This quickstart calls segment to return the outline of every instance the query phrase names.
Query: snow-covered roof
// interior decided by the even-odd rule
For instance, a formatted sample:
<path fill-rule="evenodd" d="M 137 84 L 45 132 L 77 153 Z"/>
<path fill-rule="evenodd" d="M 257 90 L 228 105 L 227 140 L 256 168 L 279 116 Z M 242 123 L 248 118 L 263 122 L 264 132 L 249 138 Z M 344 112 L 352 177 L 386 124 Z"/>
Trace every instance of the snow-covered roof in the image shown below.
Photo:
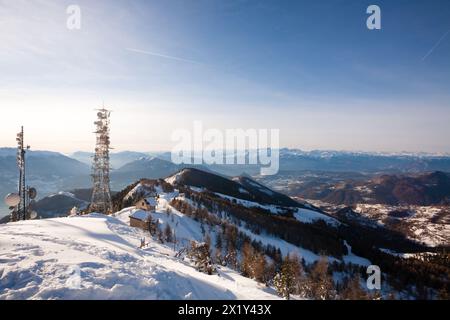
<path fill-rule="evenodd" d="M 150 217 L 150 213 L 146 211 L 142 210 L 137 210 L 131 214 L 130 217 L 131 218 L 137 219 L 142 221 L 146 221 Z"/>

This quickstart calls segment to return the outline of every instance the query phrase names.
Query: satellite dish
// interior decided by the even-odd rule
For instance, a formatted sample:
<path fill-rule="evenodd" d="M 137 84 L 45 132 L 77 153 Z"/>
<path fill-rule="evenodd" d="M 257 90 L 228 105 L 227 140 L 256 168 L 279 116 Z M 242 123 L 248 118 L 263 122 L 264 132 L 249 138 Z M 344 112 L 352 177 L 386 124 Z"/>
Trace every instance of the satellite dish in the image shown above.
<path fill-rule="evenodd" d="M 37 190 L 34 188 L 29 188 L 28 192 L 29 194 L 29 198 L 31 199 L 35 199 L 37 195 Z"/>
<path fill-rule="evenodd" d="M 19 195 L 15 193 L 11 193 L 7 195 L 4 200 L 7 205 L 11 207 L 13 207 L 17 206 L 20 202 L 20 200 L 21 200 Z"/>
<path fill-rule="evenodd" d="M 36 219 L 37 217 L 37 212 L 35 211 L 31 211 L 30 214 L 30 219 Z"/>

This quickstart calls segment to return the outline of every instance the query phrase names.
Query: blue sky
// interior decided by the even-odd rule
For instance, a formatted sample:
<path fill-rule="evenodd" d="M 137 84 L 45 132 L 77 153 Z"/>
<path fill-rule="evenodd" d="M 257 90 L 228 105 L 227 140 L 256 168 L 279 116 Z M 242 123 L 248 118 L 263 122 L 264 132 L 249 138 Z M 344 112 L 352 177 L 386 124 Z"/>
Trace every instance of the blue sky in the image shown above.
<path fill-rule="evenodd" d="M 166 1 L 48 1 L 0 0 L 0 145 L 14 145 L 14 135 L 20 124 L 25 124 L 33 148 L 67 152 L 92 149 L 93 109 L 104 102 L 113 109 L 112 141 L 117 150 L 159 150 L 172 148 L 171 133 L 178 128 L 191 129 L 193 120 L 200 120 L 209 128 L 280 128 L 281 146 L 311 149 L 450 152 L 450 34 L 442 38 L 450 29 L 450 1 L 352 1 L 348 0 L 308 1 L 234 1 L 230 0 Z M 366 27 L 366 7 L 376 3 L 382 11 L 382 30 L 369 31 Z M 76 4 L 81 7 L 82 30 L 71 31 L 66 28 L 66 6 Z"/>

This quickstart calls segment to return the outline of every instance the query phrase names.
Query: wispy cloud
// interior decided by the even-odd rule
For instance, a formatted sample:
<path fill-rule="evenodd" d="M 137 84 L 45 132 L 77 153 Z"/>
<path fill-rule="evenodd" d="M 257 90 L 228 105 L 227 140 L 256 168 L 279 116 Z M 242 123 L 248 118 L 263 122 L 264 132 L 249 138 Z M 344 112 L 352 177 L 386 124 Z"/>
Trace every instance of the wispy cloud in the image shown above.
<path fill-rule="evenodd" d="M 168 55 L 158 53 L 149 51 L 131 48 L 126 48 L 126 50 L 133 52 L 147 55 L 169 59 L 179 61 L 196 64 L 203 64 L 200 62 L 196 61 L 179 57 Z"/>
<path fill-rule="evenodd" d="M 428 52 L 422 59 L 422 61 L 425 61 L 441 43 L 446 37 L 450 32 L 450 28 L 438 41 Z"/>

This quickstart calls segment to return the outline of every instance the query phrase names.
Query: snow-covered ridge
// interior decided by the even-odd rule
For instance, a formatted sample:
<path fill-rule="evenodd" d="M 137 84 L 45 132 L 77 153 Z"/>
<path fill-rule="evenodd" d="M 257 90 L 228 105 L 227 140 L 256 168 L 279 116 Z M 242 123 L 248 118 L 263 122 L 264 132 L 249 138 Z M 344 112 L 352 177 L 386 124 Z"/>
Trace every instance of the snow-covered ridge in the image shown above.
<path fill-rule="evenodd" d="M 336 219 L 320 213 L 319 212 L 307 209 L 298 208 L 294 214 L 295 218 L 299 221 L 305 223 L 313 223 L 319 220 L 323 220 L 324 221 L 328 224 L 336 227 L 340 225 L 341 223 Z"/>
<path fill-rule="evenodd" d="M 153 186 L 150 186 L 140 182 L 131 190 L 129 192 L 124 198 L 124 200 L 127 200 L 131 198 L 141 197 L 148 197 L 153 196 L 155 195 L 154 188 Z M 137 200 L 139 199 L 134 199 Z"/>
<path fill-rule="evenodd" d="M 176 184 L 181 178 L 186 171 L 188 169 L 184 169 L 165 179 L 165 183 L 166 182 L 172 185 Z"/>
<path fill-rule="evenodd" d="M 294 212 L 294 217 L 299 221 L 305 223 L 313 223 L 319 220 L 323 220 L 328 224 L 333 226 L 337 226 L 341 223 L 334 218 L 328 216 L 319 212 L 312 210 L 300 208 L 291 208 L 295 210 Z M 218 193 L 214 193 L 218 196 L 224 199 L 228 200 L 245 207 L 250 208 L 260 208 L 268 211 L 274 214 L 283 214 L 287 208 L 274 205 L 268 205 L 262 204 L 255 202 L 240 199 Z"/>
<path fill-rule="evenodd" d="M 52 194 L 48 196 L 49 198 L 62 195 L 62 196 L 66 196 L 72 198 L 77 199 L 75 195 L 73 193 L 62 191 L 60 191 L 60 192 Z"/>

